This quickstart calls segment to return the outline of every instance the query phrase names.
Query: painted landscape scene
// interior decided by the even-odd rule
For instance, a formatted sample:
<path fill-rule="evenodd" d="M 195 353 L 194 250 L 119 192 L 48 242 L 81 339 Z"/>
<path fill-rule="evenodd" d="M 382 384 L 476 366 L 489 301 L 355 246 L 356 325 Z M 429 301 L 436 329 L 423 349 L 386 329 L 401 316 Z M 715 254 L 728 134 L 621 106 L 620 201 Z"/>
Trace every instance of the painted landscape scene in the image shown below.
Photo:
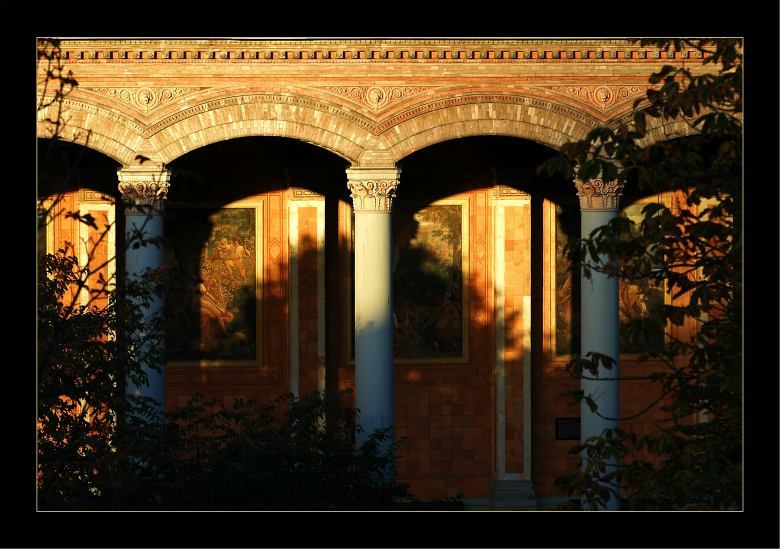
<path fill-rule="evenodd" d="M 445 204 L 420 207 L 400 205 L 394 213 L 393 287 L 394 297 L 394 327 L 395 357 L 402 358 L 462 357 L 463 353 L 463 277 L 462 206 Z"/>
<path fill-rule="evenodd" d="M 168 317 L 171 323 L 169 337 L 169 360 L 254 360 L 257 356 L 257 331 L 256 326 L 257 296 L 257 271 L 256 214 L 254 208 L 223 208 L 215 211 L 201 208 L 181 208 L 167 213 L 166 228 L 171 244 L 174 263 L 181 271 L 181 287 L 168 298 Z"/>

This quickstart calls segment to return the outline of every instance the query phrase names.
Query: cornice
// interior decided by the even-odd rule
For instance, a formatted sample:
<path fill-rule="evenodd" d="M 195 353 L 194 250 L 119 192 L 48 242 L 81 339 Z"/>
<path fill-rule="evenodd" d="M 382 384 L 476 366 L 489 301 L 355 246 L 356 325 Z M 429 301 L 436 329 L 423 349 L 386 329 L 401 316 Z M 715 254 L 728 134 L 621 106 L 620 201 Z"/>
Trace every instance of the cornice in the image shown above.
<path fill-rule="evenodd" d="M 166 40 L 105 39 L 75 40 L 62 39 L 60 43 L 61 57 L 71 63 L 171 63 L 194 62 L 227 63 L 310 63 L 333 62 L 366 63 L 583 63 L 597 62 L 602 63 L 657 63 L 668 59 L 693 60 L 702 59 L 702 53 L 692 48 L 684 49 L 669 57 L 666 52 L 654 47 L 641 46 L 626 40 L 615 39 L 609 40 L 538 39 L 534 40 L 447 40 Z"/>

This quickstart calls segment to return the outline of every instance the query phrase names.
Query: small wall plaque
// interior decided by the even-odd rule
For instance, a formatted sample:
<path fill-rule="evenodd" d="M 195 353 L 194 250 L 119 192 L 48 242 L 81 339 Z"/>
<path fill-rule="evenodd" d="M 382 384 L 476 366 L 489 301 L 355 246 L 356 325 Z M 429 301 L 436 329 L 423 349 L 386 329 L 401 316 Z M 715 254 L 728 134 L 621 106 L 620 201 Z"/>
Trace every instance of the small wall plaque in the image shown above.
<path fill-rule="evenodd" d="M 581 435 L 580 424 L 580 418 L 574 417 L 570 418 L 555 418 L 555 440 L 580 440 Z"/>

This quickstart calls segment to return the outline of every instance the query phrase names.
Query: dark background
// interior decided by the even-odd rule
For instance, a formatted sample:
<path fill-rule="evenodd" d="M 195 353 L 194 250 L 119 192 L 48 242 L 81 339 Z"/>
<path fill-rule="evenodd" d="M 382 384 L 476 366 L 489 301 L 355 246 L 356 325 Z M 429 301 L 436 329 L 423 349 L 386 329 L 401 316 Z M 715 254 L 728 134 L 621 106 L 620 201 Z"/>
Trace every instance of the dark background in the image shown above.
<path fill-rule="evenodd" d="M 0 465 L 2 480 L 0 487 L 0 546 L 51 547 L 202 547 L 240 546 L 419 547 L 778 547 L 778 204 L 778 2 L 468 2 L 323 3 L 195 2 L 62 2 L 56 3 L 7 1 L 0 4 L 0 38 L 1 171 L 3 253 L 0 271 L 2 326 Z M 526 513 L 478 512 L 463 514 L 423 512 L 411 513 L 35 513 L 34 486 L 35 400 L 35 118 L 35 36 L 92 37 L 209 37 L 450 38 L 690 36 L 744 36 L 746 65 L 745 216 L 745 355 L 745 511 L 728 513 Z"/>

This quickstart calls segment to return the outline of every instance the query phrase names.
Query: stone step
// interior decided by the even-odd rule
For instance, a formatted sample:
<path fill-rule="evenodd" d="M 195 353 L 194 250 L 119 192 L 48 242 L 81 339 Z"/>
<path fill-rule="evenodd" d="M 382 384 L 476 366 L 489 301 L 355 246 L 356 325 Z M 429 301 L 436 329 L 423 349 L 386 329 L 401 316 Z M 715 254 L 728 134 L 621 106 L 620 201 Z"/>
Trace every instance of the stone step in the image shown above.
<path fill-rule="evenodd" d="M 537 509 L 538 505 L 533 488 L 533 482 L 526 480 L 494 480 L 492 486 L 492 505 L 494 509 Z"/>
<path fill-rule="evenodd" d="M 498 510 L 538 510 L 538 502 L 534 499 L 517 499 L 519 500 L 507 501 L 493 501 L 492 508 Z"/>

